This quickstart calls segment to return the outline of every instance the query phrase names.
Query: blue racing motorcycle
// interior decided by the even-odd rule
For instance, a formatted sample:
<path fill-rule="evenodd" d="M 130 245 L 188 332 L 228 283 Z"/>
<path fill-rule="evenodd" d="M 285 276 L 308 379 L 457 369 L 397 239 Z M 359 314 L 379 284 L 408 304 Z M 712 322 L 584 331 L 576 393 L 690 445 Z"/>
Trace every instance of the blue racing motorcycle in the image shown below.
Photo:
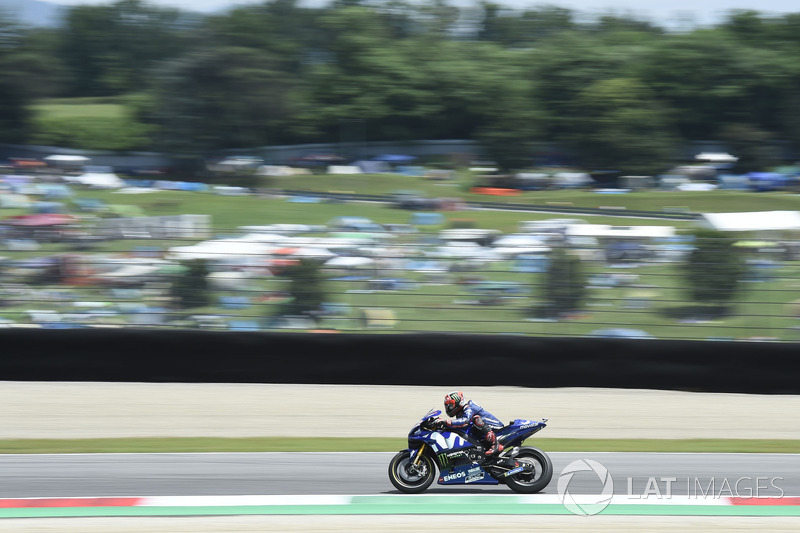
<path fill-rule="evenodd" d="M 439 469 L 438 485 L 489 485 L 506 484 L 514 491 L 522 493 L 538 493 L 552 481 L 553 467 L 550 458 L 539 449 L 521 445 L 528 437 L 545 428 L 547 419 L 540 421 L 516 419 L 508 425 L 495 431 L 498 440 L 504 447 L 502 453 L 486 458 L 480 436 L 469 431 L 461 432 L 439 429 L 437 418 L 442 412 L 434 409 L 430 411 L 413 427 L 408 436 L 408 448 L 395 455 L 390 463 L 388 471 L 390 480 L 394 487 L 405 493 L 418 493 L 426 490 L 433 482 Z"/>

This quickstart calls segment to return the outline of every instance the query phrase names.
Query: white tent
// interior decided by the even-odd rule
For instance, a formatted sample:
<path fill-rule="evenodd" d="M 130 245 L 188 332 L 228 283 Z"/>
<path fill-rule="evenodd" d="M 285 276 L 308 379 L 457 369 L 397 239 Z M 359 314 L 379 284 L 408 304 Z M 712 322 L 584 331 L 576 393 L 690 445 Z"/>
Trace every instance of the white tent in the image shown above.
<path fill-rule="evenodd" d="M 566 234 L 570 236 L 605 237 L 628 238 L 667 238 L 675 235 L 675 228 L 672 226 L 615 226 L 595 224 L 575 224 L 567 227 Z"/>
<path fill-rule="evenodd" d="M 361 266 L 368 266 L 373 264 L 374 260 L 366 257 L 350 256 L 341 256 L 330 259 L 324 263 L 325 267 L 342 268 L 353 268 Z"/>
<path fill-rule="evenodd" d="M 493 248 L 493 252 L 499 256 L 506 258 L 510 258 L 521 255 L 545 253 L 551 251 L 551 248 L 547 246 L 532 246 L 528 247 L 522 246 L 511 246 L 509 247 L 503 247 Z"/>
<path fill-rule="evenodd" d="M 336 254 L 328 250 L 323 248 L 309 247 L 300 248 L 295 252 L 290 255 L 293 257 L 323 259 L 328 259 L 336 257 Z"/>
<path fill-rule="evenodd" d="M 233 257 L 244 257 L 253 258 L 266 257 L 275 247 L 262 243 L 246 242 L 235 240 L 213 240 L 199 243 L 194 245 L 173 247 L 169 249 L 168 259 L 177 260 L 204 259 L 209 260 L 227 260 Z"/>
<path fill-rule="evenodd" d="M 426 256 L 431 257 L 447 259 L 455 259 L 493 261 L 500 258 L 494 250 L 469 241 L 464 242 L 460 241 L 455 241 L 445 245 L 437 247 L 425 253 Z"/>
<path fill-rule="evenodd" d="M 43 160 L 48 166 L 60 169 L 66 171 L 78 171 L 82 169 L 91 162 L 90 158 L 78 155 L 67 155 L 55 154 L 43 158 Z"/>
<path fill-rule="evenodd" d="M 263 233 L 259 233 L 249 233 L 231 240 L 233 241 L 261 243 L 281 243 L 287 239 L 286 235 Z"/>
<path fill-rule="evenodd" d="M 718 163 L 732 163 L 738 161 L 739 158 L 734 156 L 727 153 L 719 152 L 704 152 L 696 155 L 694 159 L 701 161 L 706 161 Z"/>
<path fill-rule="evenodd" d="M 542 240 L 532 235 L 524 234 L 511 234 L 500 237 L 491 243 L 493 247 L 542 247 L 546 245 Z"/>
<path fill-rule="evenodd" d="M 278 224 L 264 225 L 255 225 L 241 226 L 237 229 L 251 233 L 287 234 L 298 233 L 305 233 L 324 230 L 323 226 L 315 226 L 304 224 Z"/>
<path fill-rule="evenodd" d="M 44 158 L 44 161 L 58 163 L 85 163 L 91 160 L 89 158 L 84 156 L 76 155 L 58 155 L 51 155 Z"/>
<path fill-rule="evenodd" d="M 720 213 L 707 213 L 701 214 L 700 225 L 720 231 L 772 231 L 800 229 L 800 211 L 760 211 L 756 212 Z"/>
<path fill-rule="evenodd" d="M 88 172 L 79 176 L 65 178 L 67 181 L 95 188 L 119 189 L 125 187 L 125 182 L 118 176 L 111 172 Z"/>
<path fill-rule="evenodd" d="M 106 279 L 115 279 L 124 278 L 128 279 L 133 278 L 151 275 L 157 272 L 162 267 L 158 265 L 138 264 L 134 264 L 132 265 L 128 265 L 116 270 L 99 274 L 95 277 Z"/>

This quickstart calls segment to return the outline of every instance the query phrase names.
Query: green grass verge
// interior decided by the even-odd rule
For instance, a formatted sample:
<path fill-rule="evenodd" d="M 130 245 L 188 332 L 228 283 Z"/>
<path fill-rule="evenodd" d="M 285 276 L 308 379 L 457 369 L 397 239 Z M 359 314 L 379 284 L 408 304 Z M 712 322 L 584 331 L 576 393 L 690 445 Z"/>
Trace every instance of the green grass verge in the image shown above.
<path fill-rule="evenodd" d="M 229 452 L 353 452 L 396 451 L 406 447 L 406 438 L 306 438 L 274 437 L 228 438 L 196 437 L 192 438 L 120 438 L 98 439 L 34 439 L 0 440 L 0 453 L 8 454 L 21 453 L 153 453 Z M 800 453 L 800 440 L 734 439 L 533 439 L 527 443 L 547 451 L 636 452 L 795 453 Z"/>

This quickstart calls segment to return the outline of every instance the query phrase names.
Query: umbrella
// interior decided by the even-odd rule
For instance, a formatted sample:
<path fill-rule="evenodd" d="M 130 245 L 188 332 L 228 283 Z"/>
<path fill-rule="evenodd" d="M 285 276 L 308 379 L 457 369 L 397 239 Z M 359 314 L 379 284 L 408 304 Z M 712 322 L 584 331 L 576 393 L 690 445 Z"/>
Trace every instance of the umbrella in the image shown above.
<path fill-rule="evenodd" d="M 73 163 L 88 162 L 90 159 L 87 157 L 76 155 L 52 155 L 44 158 L 44 161 L 53 162 L 69 162 Z"/>
<path fill-rule="evenodd" d="M 417 159 L 415 156 L 399 154 L 382 154 L 372 158 L 372 161 L 380 161 L 394 163 L 409 162 L 414 161 Z"/>
<path fill-rule="evenodd" d="M 738 161 L 738 157 L 736 157 L 726 153 L 715 153 L 703 152 L 695 156 L 695 159 L 705 161 L 713 162 L 732 163 Z"/>
<path fill-rule="evenodd" d="M 365 257 L 349 256 L 339 256 L 331 259 L 325 262 L 325 267 L 344 267 L 344 268 L 370 265 L 374 263 L 373 259 Z"/>

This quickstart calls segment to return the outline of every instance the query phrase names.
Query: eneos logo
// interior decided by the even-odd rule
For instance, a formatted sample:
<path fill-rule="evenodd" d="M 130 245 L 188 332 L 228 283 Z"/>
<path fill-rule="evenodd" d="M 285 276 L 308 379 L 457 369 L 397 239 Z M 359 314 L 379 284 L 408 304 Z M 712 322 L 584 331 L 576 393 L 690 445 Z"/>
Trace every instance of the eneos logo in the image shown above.
<path fill-rule="evenodd" d="M 568 464 L 562 471 L 558 479 L 557 488 L 560 502 L 571 512 L 578 515 L 588 516 L 597 514 L 604 510 L 609 504 L 613 495 L 613 480 L 606 467 L 596 461 L 588 459 L 581 459 Z M 579 472 L 594 472 L 602 484 L 602 490 L 600 494 L 571 494 L 570 485 L 574 475 Z M 575 486 L 571 490 L 576 491 Z"/>

